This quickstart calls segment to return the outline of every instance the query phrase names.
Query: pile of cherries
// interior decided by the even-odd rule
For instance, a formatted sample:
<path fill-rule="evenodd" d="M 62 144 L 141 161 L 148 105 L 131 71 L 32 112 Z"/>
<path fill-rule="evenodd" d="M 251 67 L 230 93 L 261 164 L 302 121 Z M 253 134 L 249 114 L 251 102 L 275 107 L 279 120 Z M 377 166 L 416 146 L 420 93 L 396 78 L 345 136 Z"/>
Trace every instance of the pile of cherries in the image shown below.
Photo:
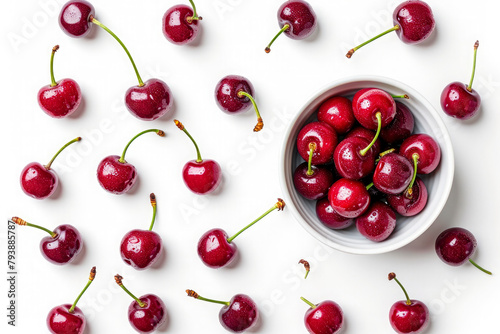
<path fill-rule="evenodd" d="M 319 219 L 325 226 L 334 229 L 344 229 L 354 224 L 362 235 L 371 240 L 379 242 L 388 238 L 395 229 L 397 214 L 404 216 L 414 216 L 423 210 L 426 205 L 428 194 L 425 184 L 418 175 L 426 175 L 431 173 L 438 167 L 441 157 L 441 151 L 437 142 L 427 134 L 413 134 L 414 118 L 408 106 L 394 99 L 409 98 L 405 95 L 394 96 L 379 88 L 363 88 L 356 92 L 351 100 L 343 96 L 332 96 L 322 103 L 316 113 L 318 119 L 305 125 L 298 133 L 296 144 L 298 154 L 306 161 L 296 167 L 293 176 L 293 182 L 298 193 L 307 199 L 316 201 L 316 212 Z"/>

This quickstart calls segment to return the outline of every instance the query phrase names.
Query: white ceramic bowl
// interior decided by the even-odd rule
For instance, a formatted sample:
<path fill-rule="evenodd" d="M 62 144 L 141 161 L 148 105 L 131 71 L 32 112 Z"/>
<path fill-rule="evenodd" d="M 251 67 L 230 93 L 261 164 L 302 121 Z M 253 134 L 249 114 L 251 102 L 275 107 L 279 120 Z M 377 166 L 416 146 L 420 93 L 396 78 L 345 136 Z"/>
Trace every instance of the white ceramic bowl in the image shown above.
<path fill-rule="evenodd" d="M 454 171 L 454 161 L 452 144 L 447 129 L 437 112 L 423 96 L 407 85 L 392 79 L 381 77 L 364 76 L 366 77 L 351 77 L 336 81 L 320 91 L 303 106 L 289 125 L 285 134 L 282 150 L 281 161 L 281 184 L 287 205 L 300 224 L 312 235 L 325 244 L 341 251 L 358 254 L 375 254 L 389 252 L 406 245 L 421 235 L 436 219 L 442 210 L 448 198 L 452 186 Z M 442 154 L 440 165 L 431 175 L 421 176 L 428 190 L 428 201 L 424 210 L 414 217 L 397 216 L 397 227 L 389 238 L 381 242 L 374 242 L 367 239 L 358 232 L 355 225 L 343 230 L 333 230 L 326 227 L 320 222 L 316 215 L 315 208 L 316 201 L 311 201 L 304 198 L 295 190 L 293 183 L 293 173 L 296 166 L 303 162 L 296 149 L 296 142 L 297 134 L 304 125 L 316 119 L 316 112 L 321 104 L 330 97 L 340 95 L 351 98 L 357 90 L 370 87 L 380 88 L 394 94 L 407 94 L 411 97 L 402 101 L 412 111 L 415 121 L 414 133 L 425 133 L 433 137 L 440 146 Z"/>

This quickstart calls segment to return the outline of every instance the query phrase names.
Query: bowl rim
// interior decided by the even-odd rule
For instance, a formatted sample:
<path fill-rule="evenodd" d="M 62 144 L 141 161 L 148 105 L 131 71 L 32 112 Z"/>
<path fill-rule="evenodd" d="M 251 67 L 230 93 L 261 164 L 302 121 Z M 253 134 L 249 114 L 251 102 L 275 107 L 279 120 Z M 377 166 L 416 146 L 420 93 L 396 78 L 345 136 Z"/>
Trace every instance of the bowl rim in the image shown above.
<path fill-rule="evenodd" d="M 303 104 L 288 125 L 285 131 L 281 148 L 280 159 L 280 183 L 286 202 L 294 217 L 307 232 L 319 241 L 330 247 L 346 253 L 357 254 L 380 254 L 393 251 L 409 244 L 420 236 L 431 226 L 441 213 L 447 201 L 452 188 L 455 168 L 454 161 L 454 154 L 451 139 L 447 127 L 438 112 L 428 100 L 416 90 L 410 86 L 398 80 L 383 76 L 371 75 L 355 75 L 341 78 L 333 81 L 325 85 L 316 93 Z M 434 199 L 437 201 L 436 208 L 424 223 L 412 234 L 395 242 L 384 244 L 383 246 L 371 249 L 357 248 L 347 246 L 339 244 L 320 234 L 306 221 L 298 210 L 290 195 L 290 190 L 287 184 L 287 165 L 285 161 L 288 142 L 295 124 L 306 109 L 320 97 L 336 87 L 348 84 L 352 84 L 356 82 L 374 82 L 397 87 L 408 94 L 410 98 L 414 98 L 422 104 L 432 116 L 441 132 L 445 146 L 441 148 L 441 152 L 446 151 L 449 162 L 448 167 L 443 176 L 445 186 L 441 197 Z"/>

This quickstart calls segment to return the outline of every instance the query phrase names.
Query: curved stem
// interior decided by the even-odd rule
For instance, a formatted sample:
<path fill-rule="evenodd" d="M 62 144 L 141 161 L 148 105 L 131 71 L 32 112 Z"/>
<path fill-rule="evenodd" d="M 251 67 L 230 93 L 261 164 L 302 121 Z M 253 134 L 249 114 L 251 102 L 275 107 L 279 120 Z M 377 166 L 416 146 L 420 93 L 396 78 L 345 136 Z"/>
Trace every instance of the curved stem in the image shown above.
<path fill-rule="evenodd" d="M 54 56 L 56 52 L 59 48 L 59 45 L 57 45 L 53 47 L 50 60 L 50 67 L 51 83 L 51 87 L 53 87 L 57 85 L 57 83 L 54 76 L 53 65 L 54 60 Z"/>
<path fill-rule="evenodd" d="M 92 267 L 90 274 L 89 279 L 86 285 L 79 295 L 78 296 L 68 311 L 69 313 L 73 313 L 76 306 L 76 305 L 81 297 L 85 292 L 93 281 L 95 277 L 96 273 L 96 266 Z"/>
<path fill-rule="evenodd" d="M 149 228 L 149 232 L 150 230 L 151 232 L 154 225 L 157 211 L 157 205 L 156 198 L 154 193 L 151 193 L 150 196 L 150 201 L 153 208 L 153 215 L 151 223 Z"/>
<path fill-rule="evenodd" d="M 175 125 L 181 130 L 190 138 L 194 145 L 197 153 L 197 158 L 196 162 L 200 163 L 201 162 L 203 161 L 201 156 L 200 151 L 196 142 L 193 138 L 185 128 L 183 124 L 177 120 L 174 120 Z"/>
<path fill-rule="evenodd" d="M 230 305 L 230 302 L 217 300 L 205 298 L 201 296 L 198 295 L 195 291 L 191 290 L 186 290 L 186 292 L 190 298 L 191 297 L 208 302 L 220 304 L 228 306 Z"/>
<path fill-rule="evenodd" d="M 361 156 L 365 156 L 366 154 L 375 143 L 377 140 L 381 131 L 382 120 L 381 119 L 381 113 L 379 112 L 377 112 L 375 116 L 376 116 L 378 123 L 377 130 L 375 135 L 371 142 L 366 148 L 361 150 L 360 153 Z"/>
<path fill-rule="evenodd" d="M 414 167 L 414 172 L 410 183 L 405 192 L 405 196 L 409 199 L 411 199 L 413 194 L 413 190 L 412 188 L 416 179 L 417 173 L 417 168 L 419 157 L 418 153 L 413 153 L 412 156 Z"/>
<path fill-rule="evenodd" d="M 348 51 L 348 52 L 346 55 L 347 58 L 351 58 L 354 52 L 356 51 L 367 44 L 393 31 L 399 30 L 400 28 L 400 26 L 399 25 L 395 25 L 395 26 L 374 37 L 363 43 L 359 45 Z"/>
<path fill-rule="evenodd" d="M 474 78 L 475 74 L 476 62 L 477 49 L 479 45 L 479 43 L 477 40 L 474 45 L 474 52 L 473 65 L 473 69 L 469 85 L 468 84 L 467 89 L 470 93 L 472 90 L 472 85 Z"/>
<path fill-rule="evenodd" d="M 191 24 L 193 20 L 202 20 L 202 17 L 197 15 L 196 7 L 193 1 L 191 0 L 189 0 L 193 9 L 193 16 L 189 17 L 186 19 L 189 24 Z"/>
<path fill-rule="evenodd" d="M 113 37 L 114 37 L 116 41 L 120 44 L 128 56 L 131 62 L 137 77 L 139 84 L 140 87 L 144 86 L 144 84 L 140 75 L 133 59 L 130 53 L 122 41 L 118 38 L 116 34 L 115 34 L 107 27 L 92 16 L 90 18 L 90 22 L 91 22 L 97 25 L 102 28 L 106 31 Z"/>
<path fill-rule="evenodd" d="M 477 268 L 485 273 L 489 275 L 491 275 L 493 274 L 489 271 L 483 268 L 473 261 L 474 260 L 469 259 L 469 263 L 470 262 Z"/>
<path fill-rule="evenodd" d="M 308 168 L 306 173 L 308 176 L 312 176 L 314 173 L 312 169 L 312 162 L 313 154 L 316 148 L 316 144 L 314 142 L 310 142 L 312 143 L 309 143 L 309 153 L 308 164 Z"/>
<path fill-rule="evenodd" d="M 48 229 L 41 226 L 29 223 L 26 221 L 18 217 L 14 217 L 13 216 L 12 221 L 18 225 L 23 226 L 28 226 L 36 228 L 44 231 L 50 234 L 52 238 L 54 238 L 58 235 L 54 232 L 49 230 Z"/>
<path fill-rule="evenodd" d="M 396 277 L 397 276 L 393 273 L 390 273 L 388 277 L 389 277 L 389 281 L 390 280 L 394 279 L 401 288 L 403 291 L 405 295 L 406 299 L 406 303 L 407 305 L 411 305 L 411 301 L 408 294 L 403 286 Z"/>
<path fill-rule="evenodd" d="M 285 24 L 279 32 L 278 32 L 267 46 L 265 49 L 266 54 L 267 53 L 270 53 L 271 49 L 270 48 L 271 46 L 274 42 L 282 33 L 288 29 L 289 29 L 290 25 L 289 24 Z"/>
<path fill-rule="evenodd" d="M 126 153 L 128 149 L 128 148 L 133 141 L 140 136 L 146 133 L 152 132 L 156 132 L 159 136 L 165 136 L 164 131 L 157 129 L 150 129 L 143 131 L 138 134 L 131 139 L 127 144 L 124 149 L 122 154 L 119 160 L 119 162 L 123 163 L 126 161 L 125 158 Z"/>
<path fill-rule="evenodd" d="M 115 277 L 115 282 L 131 297 L 138 303 L 141 308 L 143 308 L 148 305 L 147 304 L 143 302 L 133 294 L 123 285 L 122 281 L 123 277 L 117 274 L 117 275 L 113 276 Z"/>
<path fill-rule="evenodd" d="M 81 140 L 81 137 L 78 137 L 74 139 L 65 144 L 53 157 L 45 167 L 46 169 L 50 169 L 51 166 L 54 161 L 59 154 L 68 146 L 75 142 L 77 142 Z"/>
<path fill-rule="evenodd" d="M 304 297 L 300 297 L 300 299 L 310 306 L 313 309 L 315 309 L 317 306 L 309 301 L 305 298 Z"/>
<path fill-rule="evenodd" d="M 244 231 L 256 223 L 270 213 L 276 209 L 280 210 L 279 211 L 283 210 L 283 209 L 285 205 L 284 201 L 282 199 L 278 198 L 278 202 L 272 207 L 259 217 L 251 223 L 246 226 L 234 235 L 231 237 L 227 239 L 228 243 L 232 242 L 232 240 L 233 240 Z"/>
<path fill-rule="evenodd" d="M 240 90 L 237 94 L 237 96 L 241 98 L 242 97 L 244 96 L 250 99 L 251 103 L 252 103 L 256 113 L 258 121 L 256 126 L 255 126 L 253 131 L 256 132 L 261 131 L 264 125 L 262 119 L 256 103 L 254 99 L 251 95 L 246 92 L 242 90 Z"/>
<path fill-rule="evenodd" d="M 367 190 L 368 190 L 375 184 L 372 182 L 365 187 L 366 189 Z"/>

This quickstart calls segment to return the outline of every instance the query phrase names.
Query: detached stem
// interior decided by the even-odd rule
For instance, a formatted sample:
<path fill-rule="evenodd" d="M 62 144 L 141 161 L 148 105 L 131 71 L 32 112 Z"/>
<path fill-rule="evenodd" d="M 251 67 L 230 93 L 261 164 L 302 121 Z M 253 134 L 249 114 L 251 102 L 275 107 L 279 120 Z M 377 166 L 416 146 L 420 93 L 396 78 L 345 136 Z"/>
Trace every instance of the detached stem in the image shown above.
<path fill-rule="evenodd" d="M 300 297 L 300 299 L 310 306 L 313 309 L 315 309 L 317 306 L 314 304 L 310 302 L 310 301 L 303 297 Z"/>
<path fill-rule="evenodd" d="M 50 169 L 51 166 L 54 161 L 59 154 L 68 146 L 75 142 L 77 142 L 81 140 L 81 137 L 78 137 L 74 139 L 65 144 L 53 157 L 49 162 L 48 164 L 44 166 L 46 169 Z"/>
<path fill-rule="evenodd" d="M 185 128 L 183 124 L 177 120 L 174 120 L 175 125 L 181 130 L 190 138 L 194 145 L 197 153 L 197 158 L 196 162 L 200 163 L 201 162 L 203 161 L 201 156 L 200 151 L 196 142 L 193 138 Z"/>
<path fill-rule="evenodd" d="M 130 296 L 138 303 L 141 308 L 143 308 L 148 305 L 145 305 L 147 304 L 143 302 L 134 295 L 123 285 L 122 281 L 123 277 L 117 274 L 117 275 L 113 276 L 115 277 L 115 282 Z"/>
<path fill-rule="evenodd" d="M 283 209 L 285 205 L 284 201 L 282 199 L 278 199 L 278 202 L 272 207 L 259 217 L 251 223 L 246 226 L 234 235 L 231 237 L 227 239 L 228 243 L 232 242 L 232 240 L 233 240 L 244 231 L 256 223 L 270 213 L 276 209 L 280 210 L 279 211 L 283 210 Z"/>
<path fill-rule="evenodd" d="M 479 41 L 476 41 L 474 45 L 474 53 L 473 64 L 473 68 L 471 77 L 469 85 L 468 84 L 467 89 L 470 93 L 472 90 L 472 85 L 474 78 L 475 74 L 476 62 L 477 49 L 479 45 Z"/>
<path fill-rule="evenodd" d="M 282 28 L 274 37 L 265 49 L 266 54 L 267 53 L 270 53 L 271 49 L 270 48 L 271 46 L 274 42 L 282 33 L 288 29 L 289 29 L 290 25 L 289 24 L 285 24 Z"/>
<path fill-rule="evenodd" d="M 154 193 L 151 193 L 150 196 L 150 201 L 153 208 L 153 214 L 152 221 L 149 228 L 149 231 L 152 231 L 153 226 L 154 226 L 157 210 L 156 198 Z"/>
<path fill-rule="evenodd" d="M 310 143 L 309 144 L 309 153 L 308 164 L 308 168 L 306 173 L 308 176 L 312 176 L 314 173 L 312 169 L 312 160 L 313 154 L 316 148 L 316 144 L 312 142 Z"/>
<path fill-rule="evenodd" d="M 489 271 L 483 268 L 473 261 L 474 260 L 469 259 L 469 263 L 470 262 L 477 268 L 485 273 L 489 275 L 491 275 L 493 274 Z"/>
<path fill-rule="evenodd" d="M 76 306 L 78 302 L 81 297 L 85 292 L 93 281 L 95 277 L 96 273 L 96 266 L 92 267 L 89 278 L 89 280 L 84 288 L 78 296 L 74 302 L 71 307 L 68 311 L 69 313 L 73 313 Z"/>
<path fill-rule="evenodd" d="M 48 229 L 41 226 L 29 223 L 26 221 L 18 217 L 14 217 L 13 216 L 12 221 L 18 225 L 23 226 L 28 226 L 36 228 L 44 231 L 50 234 L 52 238 L 55 238 L 57 235 L 58 234 Z"/>
<path fill-rule="evenodd" d="M 252 103 L 256 113 L 258 122 L 257 121 L 257 125 L 255 126 L 253 131 L 256 132 L 261 131 L 264 125 L 262 119 L 256 103 L 254 99 L 251 95 L 246 92 L 242 90 L 240 90 L 237 94 L 238 97 L 242 97 L 244 96 L 250 99 L 251 103 Z"/>
<path fill-rule="evenodd" d="M 124 44 L 118 37 L 116 34 L 115 34 L 107 27 L 92 16 L 90 16 L 90 22 L 91 22 L 97 25 L 102 28 L 115 38 L 115 39 L 122 47 L 128 56 L 131 62 L 137 77 L 139 84 L 140 87 L 144 86 L 144 84 L 140 75 L 133 59 L 130 53 Z"/>
<path fill-rule="evenodd" d="M 129 141 L 125 147 L 121 156 L 119 160 L 119 162 L 123 163 L 126 161 L 125 158 L 126 153 L 131 143 L 137 138 L 145 133 L 154 132 L 160 136 L 164 136 L 165 135 L 164 131 L 157 129 L 149 129 L 141 132 L 135 136 Z"/>
<path fill-rule="evenodd" d="M 382 120 L 381 119 L 381 113 L 379 112 L 377 112 L 375 116 L 376 116 L 378 123 L 378 125 L 376 133 L 370 144 L 364 149 L 360 151 L 360 154 L 361 156 L 365 156 L 366 154 L 375 143 L 378 138 L 381 131 Z"/>
<path fill-rule="evenodd" d="M 51 83 L 51 87 L 53 87 L 57 85 L 57 83 L 54 76 L 53 65 L 54 60 L 54 56 L 56 52 L 59 48 L 59 45 L 57 45 L 53 47 L 50 60 L 50 67 Z"/>
<path fill-rule="evenodd" d="M 395 26 L 374 37 L 363 43 L 359 45 L 348 51 L 348 52 L 346 55 L 347 58 L 351 58 L 354 52 L 356 51 L 367 44 L 389 33 L 400 29 L 400 27 L 399 25 L 395 25 Z"/>
<path fill-rule="evenodd" d="M 230 302 L 223 301 L 210 299 L 199 296 L 195 291 L 191 290 L 186 290 L 186 292 L 190 298 L 191 297 L 208 302 L 220 304 L 228 306 L 230 305 Z"/>

